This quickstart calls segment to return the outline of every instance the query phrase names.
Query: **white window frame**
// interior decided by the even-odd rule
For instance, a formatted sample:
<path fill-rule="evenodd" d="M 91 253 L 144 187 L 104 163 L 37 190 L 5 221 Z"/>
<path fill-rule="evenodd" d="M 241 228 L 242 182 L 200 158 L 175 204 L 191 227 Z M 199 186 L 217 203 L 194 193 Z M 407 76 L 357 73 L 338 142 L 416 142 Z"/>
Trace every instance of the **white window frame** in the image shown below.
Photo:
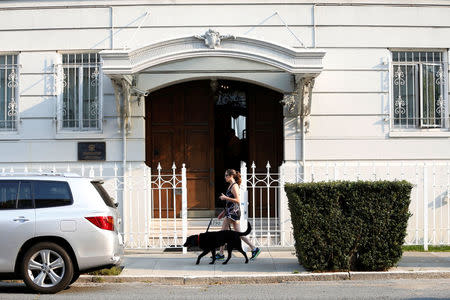
<path fill-rule="evenodd" d="M 426 49 L 410 48 L 406 49 L 396 48 L 389 49 L 389 110 L 390 120 L 389 125 L 391 134 L 393 132 L 395 133 L 390 136 L 398 136 L 394 134 L 397 132 L 402 133 L 433 132 L 437 134 L 436 136 L 447 136 L 450 131 L 449 100 L 449 61 L 448 63 L 449 53 L 448 49 Z M 423 124 L 423 91 L 417 92 L 419 89 L 418 85 L 422 84 L 422 72 L 423 64 L 428 65 L 436 65 L 436 63 L 431 62 L 419 64 L 418 62 L 393 62 L 393 52 L 442 52 L 442 60 L 444 77 L 443 92 L 443 100 L 444 112 L 443 123 L 441 127 Z M 394 105 L 395 105 L 393 81 L 394 75 L 394 65 L 404 65 L 415 66 L 415 72 L 418 73 L 419 82 L 415 88 L 416 92 L 416 95 L 419 95 L 418 104 L 419 113 L 417 115 L 419 118 L 419 126 L 406 128 L 401 126 L 394 125 L 395 108 Z M 439 135 L 439 133 L 443 133 L 445 135 Z M 404 136 L 400 134 L 399 137 Z M 410 135 L 404 135 L 406 137 Z"/>
<path fill-rule="evenodd" d="M 8 78 L 8 76 L 5 76 L 4 85 L 5 83 L 5 92 L 9 88 L 14 88 L 13 103 L 10 102 L 6 108 L 6 113 L 9 114 L 10 112 L 14 114 L 16 118 L 12 121 L 14 125 L 10 128 L 0 128 L 0 135 L 7 135 L 13 133 L 17 133 L 18 131 L 20 117 L 19 112 L 19 100 L 20 92 L 19 94 L 20 82 L 20 70 L 19 53 L 0 53 L 0 56 L 15 56 L 16 60 L 12 64 L 8 64 L 0 65 L 0 72 L 6 72 L 7 69 L 11 68 L 14 70 L 15 76 L 12 78 Z M 2 119 L 0 122 L 6 121 Z"/>
<path fill-rule="evenodd" d="M 70 65 L 78 70 L 78 78 L 83 78 L 83 68 L 93 65 L 89 63 L 83 64 L 79 63 L 69 64 L 63 64 L 63 55 L 82 54 L 98 54 L 98 52 L 90 52 L 84 51 L 82 52 L 60 52 L 55 67 L 55 74 L 57 90 L 57 131 L 61 133 L 69 133 L 73 132 L 82 133 L 102 133 L 103 129 L 103 77 L 102 64 L 101 59 L 97 65 L 99 74 L 97 78 L 98 82 L 98 113 L 97 120 L 98 128 L 83 127 L 83 86 L 84 84 L 82 80 L 78 88 L 79 101 L 78 106 L 79 111 L 78 118 L 79 127 L 63 127 L 64 121 L 63 110 L 64 104 L 64 88 L 65 84 L 64 67 Z"/>

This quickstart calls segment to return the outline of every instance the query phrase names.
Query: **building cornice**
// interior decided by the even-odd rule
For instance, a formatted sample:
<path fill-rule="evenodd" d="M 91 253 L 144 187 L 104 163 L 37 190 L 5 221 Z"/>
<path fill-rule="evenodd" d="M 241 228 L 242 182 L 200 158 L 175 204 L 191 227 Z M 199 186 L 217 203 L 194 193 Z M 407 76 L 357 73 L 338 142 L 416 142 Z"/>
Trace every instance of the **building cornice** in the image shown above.
<path fill-rule="evenodd" d="M 249 0 L 177 0 L 175 4 L 172 0 L 160 0 L 150 2 L 146 0 L 89 0 L 67 1 L 42 0 L 36 1 L 31 0 L 25 1 L 11 1 L 5 0 L 0 2 L 0 10 L 5 9 L 53 9 L 58 8 L 101 7 L 124 6 L 142 6 L 171 5 L 280 5 L 322 5 L 341 6 L 345 5 L 350 6 L 376 5 L 395 6 L 406 6 L 410 7 L 423 6 L 450 6 L 449 0 L 338 0 Z"/>
<path fill-rule="evenodd" d="M 114 74 L 128 75 L 138 73 L 146 69 L 159 65 L 191 58 L 206 57 L 228 57 L 242 59 L 272 66 L 289 73 L 294 74 L 310 74 L 315 77 L 323 70 L 322 61 L 326 51 L 319 49 L 297 48 L 292 48 L 261 40 L 254 39 L 246 37 L 234 37 L 231 39 L 225 39 L 220 41 L 220 46 L 212 48 L 205 44 L 205 41 L 195 36 L 190 36 L 159 42 L 134 50 L 105 50 L 100 52 L 103 62 L 103 69 L 104 73 L 109 75 Z"/>

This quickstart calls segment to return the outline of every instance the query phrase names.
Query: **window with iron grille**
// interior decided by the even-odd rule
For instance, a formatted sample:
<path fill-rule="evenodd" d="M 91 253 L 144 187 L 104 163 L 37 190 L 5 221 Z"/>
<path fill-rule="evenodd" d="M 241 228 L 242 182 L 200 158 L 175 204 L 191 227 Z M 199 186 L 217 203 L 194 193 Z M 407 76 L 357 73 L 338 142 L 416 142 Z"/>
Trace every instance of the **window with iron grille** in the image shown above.
<path fill-rule="evenodd" d="M 447 100 L 445 88 L 446 74 L 445 53 L 440 51 L 392 51 L 392 70 L 393 122 L 392 124 L 394 128 L 443 128 L 448 127 L 448 119 L 446 116 L 446 104 Z"/>
<path fill-rule="evenodd" d="M 17 108 L 18 75 L 17 55 L 0 55 L 0 131 L 12 131 L 16 130 L 16 124 L 18 111 Z"/>
<path fill-rule="evenodd" d="M 59 128 L 65 130 L 75 130 L 79 131 L 86 130 L 91 130 L 96 131 L 101 129 L 101 115 L 102 111 L 101 98 L 102 93 L 101 88 L 101 70 L 100 57 L 98 53 L 84 53 L 80 54 L 62 54 L 62 64 L 60 70 L 61 89 L 62 98 L 60 102 L 59 117 Z"/>

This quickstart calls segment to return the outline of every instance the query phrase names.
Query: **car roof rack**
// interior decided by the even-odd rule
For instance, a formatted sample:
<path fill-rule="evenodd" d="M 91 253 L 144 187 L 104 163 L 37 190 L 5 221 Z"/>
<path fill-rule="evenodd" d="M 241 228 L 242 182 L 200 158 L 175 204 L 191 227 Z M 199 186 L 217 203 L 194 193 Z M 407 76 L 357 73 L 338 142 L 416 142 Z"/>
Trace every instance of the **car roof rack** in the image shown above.
<path fill-rule="evenodd" d="M 35 176 L 47 176 L 52 177 L 50 176 L 57 177 L 81 177 L 81 176 L 75 173 L 64 173 L 46 172 L 0 172 L 0 177 L 6 177 L 21 176 L 25 177 L 30 176 L 30 177 Z"/>

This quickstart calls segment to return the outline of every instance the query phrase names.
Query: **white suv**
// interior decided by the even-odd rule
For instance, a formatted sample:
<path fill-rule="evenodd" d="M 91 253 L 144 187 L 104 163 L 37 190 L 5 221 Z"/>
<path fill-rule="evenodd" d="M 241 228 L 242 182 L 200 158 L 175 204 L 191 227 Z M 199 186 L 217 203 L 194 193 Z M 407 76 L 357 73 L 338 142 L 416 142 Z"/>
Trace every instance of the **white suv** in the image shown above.
<path fill-rule="evenodd" d="M 81 273 L 120 264 L 123 256 L 123 243 L 117 227 L 121 220 L 116 205 L 102 186 L 102 181 L 95 181 L 75 175 L 53 174 L 20 175 L 12 174 L 0 176 L 0 278 L 22 278 L 27 286 L 40 293 L 56 293 L 75 281 Z"/>

